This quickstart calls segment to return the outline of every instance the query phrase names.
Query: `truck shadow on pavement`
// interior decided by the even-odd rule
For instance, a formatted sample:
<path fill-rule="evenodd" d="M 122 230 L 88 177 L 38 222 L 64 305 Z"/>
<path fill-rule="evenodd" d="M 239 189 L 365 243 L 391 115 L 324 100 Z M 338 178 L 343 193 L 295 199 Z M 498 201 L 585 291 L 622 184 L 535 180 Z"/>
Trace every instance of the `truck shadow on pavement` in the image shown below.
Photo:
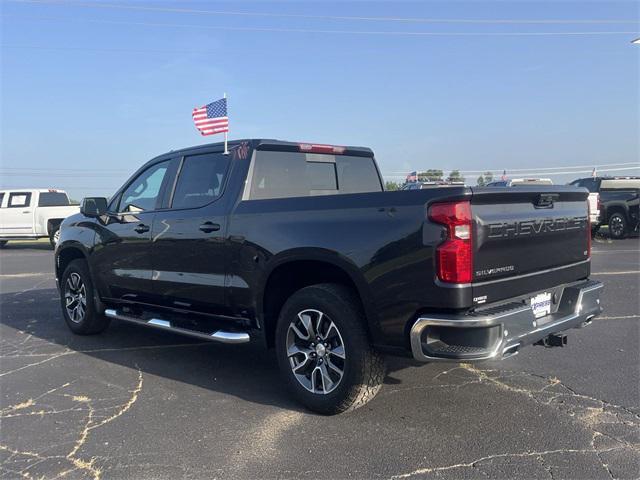
<path fill-rule="evenodd" d="M 115 321 L 103 334 L 85 337 L 73 335 L 63 322 L 57 290 L 48 288 L 0 294 L 0 379 L 2 386 L 0 472 L 12 477 L 35 478 L 74 475 L 111 478 L 209 478 L 226 474 L 235 478 L 261 478 L 259 466 L 290 451 L 301 464 L 275 470 L 279 478 L 316 468 L 316 435 L 294 435 L 304 418 L 309 431 L 330 435 L 337 448 L 367 465 L 376 464 L 379 451 L 382 463 L 407 455 L 407 442 L 423 453 L 394 464 L 395 478 L 430 478 L 436 479 L 477 478 L 636 478 L 639 462 L 640 411 L 574 391 L 560 379 L 520 371 L 486 370 L 465 364 L 422 368 L 422 380 L 385 388 L 372 403 L 351 414 L 332 419 L 310 414 L 298 406 L 284 389 L 273 353 L 252 345 L 232 346 L 199 341 Z M 359 444 L 343 432 L 362 430 L 373 441 Z M 390 374 L 412 365 L 406 360 L 390 358 Z M 338 469 L 328 475 L 332 478 L 347 477 L 348 471 Z M 190 464 L 188 452 L 194 449 L 202 455 Z M 412 401 L 419 406 L 408 413 L 405 406 Z M 401 383 L 388 375 L 385 383 Z M 313 453 L 299 460 L 300 451 Z M 359 476 L 372 478 L 372 469 Z M 461 449 L 460 436 L 468 438 Z M 215 448 L 202 449 L 212 441 Z M 144 408 L 132 408 L 138 401 Z"/>
<path fill-rule="evenodd" d="M 0 324 L 3 328 L 0 346 L 0 359 L 12 359 L 10 371 L 22 369 L 37 362 L 47 363 L 61 357 L 77 354 L 84 355 L 132 369 L 139 369 L 143 375 L 153 375 L 241 398 L 247 401 L 308 413 L 290 398 L 280 377 L 274 350 L 267 350 L 258 345 L 226 345 L 213 342 L 204 342 L 167 332 L 150 329 L 114 320 L 103 334 L 87 336 L 75 335 L 69 331 L 63 320 L 56 288 L 0 294 Z M 75 377 L 92 377 L 90 362 L 75 361 L 78 370 L 71 375 Z M 412 365 L 411 359 L 389 358 L 389 373 Z M 400 381 L 387 376 L 384 383 L 396 384 Z M 4 361 L 5 367 L 0 375 L 5 375 L 8 362 Z M 64 375 L 70 372 L 59 372 Z"/>
<path fill-rule="evenodd" d="M 7 251 L 11 250 L 16 251 L 26 251 L 30 250 L 43 251 L 48 251 L 53 252 L 53 248 L 48 240 L 44 241 L 10 241 L 1 248 L 2 251 Z"/>

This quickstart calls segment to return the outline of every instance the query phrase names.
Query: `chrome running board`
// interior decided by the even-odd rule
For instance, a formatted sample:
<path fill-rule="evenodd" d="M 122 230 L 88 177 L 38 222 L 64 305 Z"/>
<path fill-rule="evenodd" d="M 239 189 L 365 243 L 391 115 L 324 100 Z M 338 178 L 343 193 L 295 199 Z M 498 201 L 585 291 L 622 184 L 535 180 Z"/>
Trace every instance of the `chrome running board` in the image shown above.
<path fill-rule="evenodd" d="M 121 314 L 113 309 L 106 309 L 104 313 L 107 317 L 116 319 L 144 326 L 172 332 L 182 335 L 213 341 L 230 344 L 240 344 L 249 342 L 250 338 L 249 334 L 245 332 L 235 332 L 220 330 L 215 331 L 211 333 L 207 333 L 174 326 L 169 321 L 161 319 L 153 318 L 149 320 L 145 320 L 130 316 Z"/>

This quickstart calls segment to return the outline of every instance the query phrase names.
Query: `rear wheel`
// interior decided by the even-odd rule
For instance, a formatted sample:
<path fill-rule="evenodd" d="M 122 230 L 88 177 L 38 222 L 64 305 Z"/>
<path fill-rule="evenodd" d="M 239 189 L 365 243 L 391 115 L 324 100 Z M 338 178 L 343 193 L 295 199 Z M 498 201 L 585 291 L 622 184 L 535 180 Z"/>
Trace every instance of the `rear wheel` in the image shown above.
<path fill-rule="evenodd" d="M 340 285 L 330 284 L 320 284 L 301 289 L 288 299 L 281 311 L 276 332 L 276 346 L 279 365 L 286 384 L 295 397 L 309 409 L 322 414 L 334 414 L 358 408 L 372 399 L 380 389 L 385 375 L 385 362 L 381 355 L 371 347 L 365 327 L 365 319 L 358 302 L 350 290 Z"/>
<path fill-rule="evenodd" d="M 63 316 L 68 327 L 76 334 L 87 335 L 99 333 L 108 327 L 110 320 L 98 312 L 95 306 L 93 285 L 86 262 L 80 258 L 69 263 L 62 276 L 60 286 Z"/>
<path fill-rule="evenodd" d="M 620 239 L 624 238 L 627 232 L 627 224 L 626 219 L 624 215 L 620 213 L 615 213 L 610 216 L 608 223 L 610 236 L 615 239 Z"/>

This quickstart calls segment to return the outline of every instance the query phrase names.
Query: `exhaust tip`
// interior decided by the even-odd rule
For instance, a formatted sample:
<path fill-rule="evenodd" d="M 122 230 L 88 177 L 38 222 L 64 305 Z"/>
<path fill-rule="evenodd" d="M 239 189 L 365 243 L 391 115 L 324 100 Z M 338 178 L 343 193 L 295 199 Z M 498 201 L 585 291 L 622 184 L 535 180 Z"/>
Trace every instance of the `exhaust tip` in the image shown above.
<path fill-rule="evenodd" d="M 520 345 L 521 344 L 515 344 L 517 345 L 513 345 L 506 347 L 503 351 L 503 359 L 513 356 L 517 355 L 519 353 Z"/>
<path fill-rule="evenodd" d="M 590 325 L 595 317 L 595 315 L 590 315 L 592 316 L 587 317 L 585 321 L 580 324 L 580 328 L 583 328 Z"/>

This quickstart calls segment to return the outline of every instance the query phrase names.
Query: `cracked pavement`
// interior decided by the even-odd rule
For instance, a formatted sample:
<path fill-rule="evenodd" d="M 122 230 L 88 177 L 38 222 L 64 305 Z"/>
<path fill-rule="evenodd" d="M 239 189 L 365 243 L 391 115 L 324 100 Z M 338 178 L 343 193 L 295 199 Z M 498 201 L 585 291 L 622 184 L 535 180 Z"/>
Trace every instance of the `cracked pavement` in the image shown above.
<path fill-rule="evenodd" d="M 568 348 L 528 347 L 509 360 L 476 364 L 433 364 L 418 366 L 402 359 L 390 359 L 390 370 L 381 393 L 368 405 L 346 416 L 322 417 L 300 409 L 282 388 L 273 354 L 251 346 L 231 346 L 200 342 L 115 321 L 102 336 L 74 337 L 63 323 L 52 273 L 52 252 L 42 244 L 10 244 L 0 252 L 0 477 L 5 478 L 139 478 L 333 478 L 456 479 L 460 478 L 623 479 L 640 478 L 640 318 L 639 291 L 640 243 L 637 238 L 614 242 L 599 237 L 594 243 L 593 277 L 605 281 L 603 317 L 584 329 L 570 331 Z"/>

